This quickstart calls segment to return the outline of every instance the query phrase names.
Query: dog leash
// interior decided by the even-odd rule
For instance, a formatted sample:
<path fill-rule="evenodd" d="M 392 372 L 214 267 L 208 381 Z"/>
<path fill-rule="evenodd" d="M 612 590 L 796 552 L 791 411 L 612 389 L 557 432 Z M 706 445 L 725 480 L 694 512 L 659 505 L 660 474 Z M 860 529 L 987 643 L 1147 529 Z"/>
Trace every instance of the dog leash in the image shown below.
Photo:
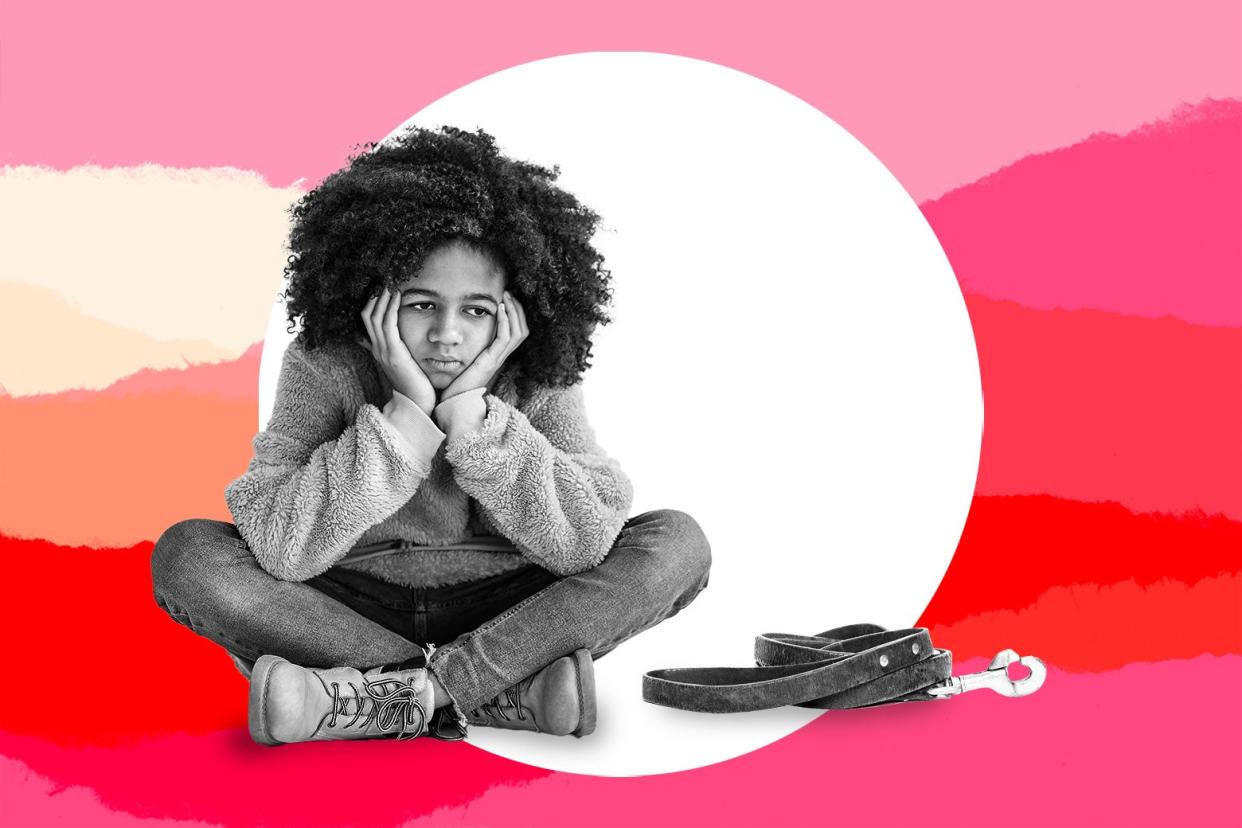
<path fill-rule="evenodd" d="M 674 668 L 653 670 L 643 676 L 643 699 L 648 702 L 684 710 L 721 713 L 755 711 L 788 705 L 824 709 L 847 709 L 903 702 L 932 701 L 986 687 L 1011 698 L 1029 695 L 1043 686 L 1047 670 L 1042 660 L 1006 649 L 998 653 L 984 672 L 952 677 L 952 652 L 934 647 L 927 628 L 889 630 L 875 624 L 856 624 L 831 629 L 812 636 L 770 633 L 755 638 L 755 667 Z M 1031 672 L 1020 680 L 1009 677 L 1008 668 L 1016 662 Z"/>

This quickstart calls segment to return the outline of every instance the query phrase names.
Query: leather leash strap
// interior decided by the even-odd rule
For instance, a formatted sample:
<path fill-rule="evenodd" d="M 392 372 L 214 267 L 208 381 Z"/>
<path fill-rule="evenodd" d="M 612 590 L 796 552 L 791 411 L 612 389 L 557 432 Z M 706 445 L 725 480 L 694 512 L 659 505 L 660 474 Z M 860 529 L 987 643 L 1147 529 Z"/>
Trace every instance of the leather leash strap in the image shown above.
<path fill-rule="evenodd" d="M 952 675 L 952 652 L 935 649 L 926 628 L 887 630 L 875 624 L 858 624 L 835 628 L 810 636 L 771 633 L 757 636 L 755 646 L 756 668 L 677 668 L 653 670 L 643 676 L 643 699 L 652 703 L 684 710 L 707 712 L 746 712 L 791 705 L 824 709 L 844 709 L 910 701 L 932 701 L 936 698 L 925 691 L 946 682 Z"/>

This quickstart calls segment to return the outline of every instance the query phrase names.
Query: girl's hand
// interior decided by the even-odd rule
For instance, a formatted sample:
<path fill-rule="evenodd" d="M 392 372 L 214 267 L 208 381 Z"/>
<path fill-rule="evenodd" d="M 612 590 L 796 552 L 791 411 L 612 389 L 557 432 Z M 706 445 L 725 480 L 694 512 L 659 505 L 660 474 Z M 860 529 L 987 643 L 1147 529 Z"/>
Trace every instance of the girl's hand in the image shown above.
<path fill-rule="evenodd" d="M 529 334 L 524 310 L 514 296 L 506 290 L 498 314 L 498 327 L 492 343 L 478 355 L 474 361 L 442 391 L 440 401 L 446 400 L 458 394 L 480 387 L 488 388 L 507 357 L 516 350 Z"/>
<path fill-rule="evenodd" d="M 369 342 L 360 342 L 371 354 L 393 388 L 411 399 L 429 416 L 436 405 L 436 392 L 426 374 L 422 371 L 401 339 L 397 327 L 397 313 L 399 305 L 399 296 L 393 290 L 385 289 L 382 293 L 368 301 L 361 313 L 368 335 Z"/>

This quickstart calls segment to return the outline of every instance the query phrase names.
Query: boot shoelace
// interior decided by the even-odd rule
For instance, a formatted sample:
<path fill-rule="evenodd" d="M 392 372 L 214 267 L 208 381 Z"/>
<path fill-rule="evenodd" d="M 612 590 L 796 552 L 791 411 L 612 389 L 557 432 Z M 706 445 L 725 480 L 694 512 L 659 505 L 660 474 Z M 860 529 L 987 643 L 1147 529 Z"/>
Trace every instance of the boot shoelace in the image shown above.
<path fill-rule="evenodd" d="M 522 722 L 526 720 L 526 711 L 521 702 L 521 693 L 533 682 L 530 678 L 515 686 L 507 689 L 492 700 L 471 712 L 478 718 L 485 714 L 488 718 L 500 719 L 510 722 L 509 709 L 515 710 L 517 719 Z"/>
<path fill-rule="evenodd" d="M 348 703 L 352 697 L 358 707 L 345 727 L 353 727 L 366 712 L 366 717 L 360 724 L 365 730 L 373 721 L 381 732 L 388 733 L 400 727 L 399 740 L 413 739 L 422 733 L 426 725 L 427 715 L 412 685 L 389 679 L 372 682 L 363 680 L 363 693 L 351 682 L 347 683 L 353 695 L 340 695 L 340 682 L 332 682 L 332 710 L 327 723 L 329 727 L 335 727 L 337 715 L 349 715 Z"/>

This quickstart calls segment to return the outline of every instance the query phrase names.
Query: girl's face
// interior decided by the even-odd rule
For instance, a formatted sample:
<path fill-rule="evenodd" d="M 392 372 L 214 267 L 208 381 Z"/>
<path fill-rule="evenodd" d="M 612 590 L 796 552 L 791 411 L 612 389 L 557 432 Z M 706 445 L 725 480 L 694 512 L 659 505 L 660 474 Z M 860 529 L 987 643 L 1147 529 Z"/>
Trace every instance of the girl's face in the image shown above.
<path fill-rule="evenodd" d="M 487 257 L 460 244 L 450 244 L 439 248 L 429 255 L 417 276 L 409 278 L 398 285 L 401 294 L 397 325 L 401 340 L 437 390 L 443 390 L 493 341 L 497 328 L 497 315 L 505 286 L 505 274 Z"/>

